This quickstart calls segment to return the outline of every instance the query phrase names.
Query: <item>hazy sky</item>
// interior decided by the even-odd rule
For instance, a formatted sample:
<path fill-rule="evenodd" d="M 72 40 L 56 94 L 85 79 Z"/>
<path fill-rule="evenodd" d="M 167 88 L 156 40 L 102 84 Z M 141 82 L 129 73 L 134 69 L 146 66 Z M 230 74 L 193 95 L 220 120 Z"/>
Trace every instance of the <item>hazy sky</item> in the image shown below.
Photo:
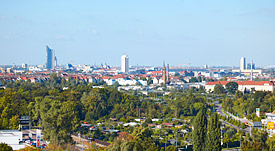
<path fill-rule="evenodd" d="M 214 65 L 239 66 L 241 56 L 245 56 L 247 61 L 254 60 L 257 66 L 275 65 L 275 0 L 152 0 L 82 0 L 78 1 L 60 0 L 1 0 L 0 5 L 0 64 L 46 64 L 46 45 L 55 50 L 58 60 L 58 64 L 65 64 L 73 61 L 74 64 L 94 64 L 107 63 L 111 65 L 120 65 L 120 57 L 125 53 L 129 55 L 131 65 L 162 65 L 163 60 L 172 65 L 191 63 L 191 66 Z"/>

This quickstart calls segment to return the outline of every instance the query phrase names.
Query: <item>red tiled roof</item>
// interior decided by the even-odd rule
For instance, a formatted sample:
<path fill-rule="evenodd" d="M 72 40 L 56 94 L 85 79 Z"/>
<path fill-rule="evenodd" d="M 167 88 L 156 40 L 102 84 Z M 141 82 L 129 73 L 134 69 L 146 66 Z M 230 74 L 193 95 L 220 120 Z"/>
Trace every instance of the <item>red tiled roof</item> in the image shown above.
<path fill-rule="evenodd" d="M 107 76 L 104 76 L 100 78 L 104 79 L 109 79 L 109 77 Z"/>
<path fill-rule="evenodd" d="M 161 71 L 152 71 L 151 74 L 161 74 L 163 72 Z"/>
<path fill-rule="evenodd" d="M 173 126 L 175 124 L 173 123 L 162 123 L 162 125 L 169 126 Z"/>

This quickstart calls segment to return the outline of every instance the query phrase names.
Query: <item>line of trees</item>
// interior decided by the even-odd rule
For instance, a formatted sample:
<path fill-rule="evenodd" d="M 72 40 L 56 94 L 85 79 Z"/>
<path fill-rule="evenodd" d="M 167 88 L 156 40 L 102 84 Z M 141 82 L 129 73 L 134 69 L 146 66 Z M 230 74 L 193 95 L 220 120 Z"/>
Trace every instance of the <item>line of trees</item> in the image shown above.
<path fill-rule="evenodd" d="M 196 151 L 204 151 L 202 150 L 211 151 L 215 150 L 217 151 L 221 150 L 221 139 L 220 124 L 219 119 L 217 113 L 212 113 L 208 120 L 206 114 L 205 109 L 201 109 L 203 110 L 200 110 L 195 119 L 194 122 L 193 127 L 194 125 L 194 129 L 192 133 L 193 145 L 193 150 Z"/>

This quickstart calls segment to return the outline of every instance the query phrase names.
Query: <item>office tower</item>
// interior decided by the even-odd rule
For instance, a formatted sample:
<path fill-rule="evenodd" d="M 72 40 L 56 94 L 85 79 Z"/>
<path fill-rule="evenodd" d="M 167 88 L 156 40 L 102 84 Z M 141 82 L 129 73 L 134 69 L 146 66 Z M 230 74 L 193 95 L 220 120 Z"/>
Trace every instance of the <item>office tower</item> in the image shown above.
<path fill-rule="evenodd" d="M 253 61 L 251 61 L 251 68 L 250 66 L 251 72 L 251 81 L 253 81 Z"/>
<path fill-rule="evenodd" d="M 130 72 L 129 71 L 129 58 L 125 53 L 121 58 L 121 72 L 126 73 Z"/>
<path fill-rule="evenodd" d="M 24 63 L 22 65 L 22 69 L 23 67 L 25 71 L 27 71 L 28 65 Z"/>
<path fill-rule="evenodd" d="M 251 63 L 248 63 L 247 65 L 247 69 L 251 69 Z M 253 63 L 252 68 L 253 69 L 255 69 L 255 63 Z"/>
<path fill-rule="evenodd" d="M 46 67 L 48 69 L 54 69 L 55 65 L 55 53 L 53 49 L 50 49 L 47 45 L 46 47 L 47 58 Z"/>
<path fill-rule="evenodd" d="M 22 68 L 27 68 L 27 64 L 23 63 L 22 66 Z"/>
<path fill-rule="evenodd" d="M 240 70 L 245 70 L 246 68 L 246 64 L 245 57 L 241 57 L 240 64 Z"/>

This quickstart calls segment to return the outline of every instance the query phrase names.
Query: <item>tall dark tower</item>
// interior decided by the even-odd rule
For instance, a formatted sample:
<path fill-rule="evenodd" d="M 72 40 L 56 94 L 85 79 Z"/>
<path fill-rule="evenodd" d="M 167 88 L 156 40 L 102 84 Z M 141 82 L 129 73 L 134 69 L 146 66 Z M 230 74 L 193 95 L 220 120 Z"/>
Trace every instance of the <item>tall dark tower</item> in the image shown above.
<path fill-rule="evenodd" d="M 166 83 L 169 83 L 169 64 L 167 64 L 166 79 Z"/>

